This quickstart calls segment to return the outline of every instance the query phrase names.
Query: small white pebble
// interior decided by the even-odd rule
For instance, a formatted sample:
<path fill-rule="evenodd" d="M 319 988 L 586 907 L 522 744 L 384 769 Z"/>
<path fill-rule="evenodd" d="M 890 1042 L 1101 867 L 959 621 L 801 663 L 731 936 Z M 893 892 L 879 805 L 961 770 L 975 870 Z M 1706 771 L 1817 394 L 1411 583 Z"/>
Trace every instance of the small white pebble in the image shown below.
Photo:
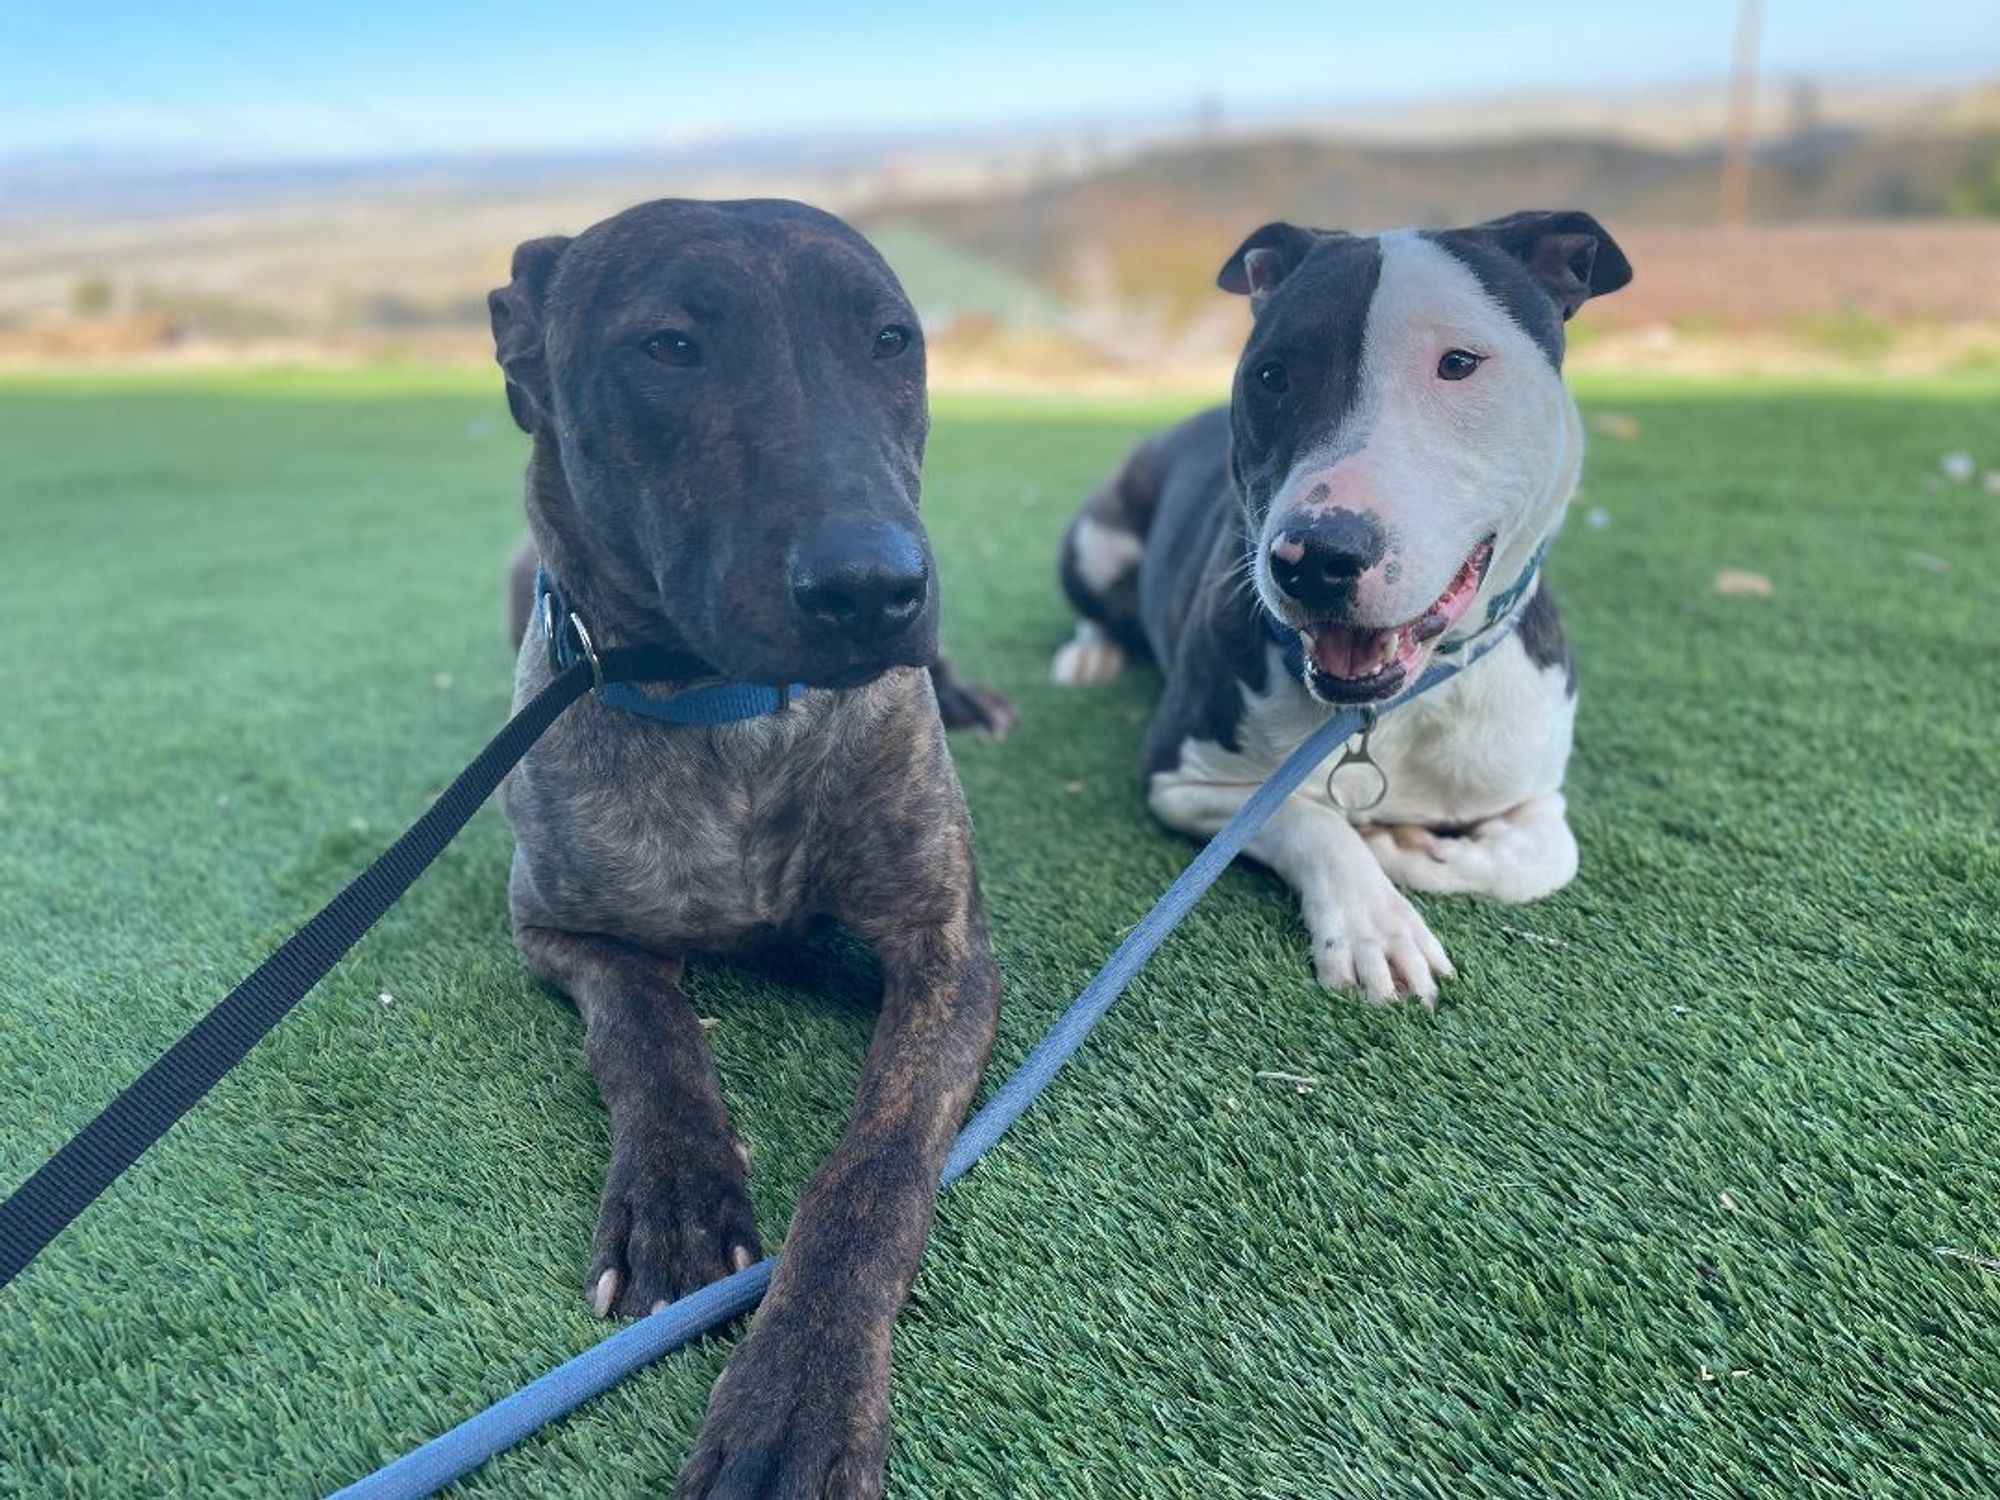
<path fill-rule="evenodd" d="M 1723 1190 L 1718 1193 L 1717 1202 L 1724 1209 L 1732 1213 L 1739 1212 L 1739 1206 L 1737 1201 L 1729 1191 Z"/>
<path fill-rule="evenodd" d="M 1503 925 L 1501 931 L 1511 937 L 1542 946 L 1553 948 L 1561 948 L 1566 946 L 1563 940 L 1517 927 Z"/>
<path fill-rule="evenodd" d="M 1773 591 L 1772 581 L 1764 575 L 1743 569 L 1725 568 L 1718 571 L 1713 581 L 1713 589 L 1719 594 L 1735 596 L 1769 596 Z"/>
<path fill-rule="evenodd" d="M 393 994 L 385 990 L 378 993 L 378 1002 L 385 1008 L 393 1006 L 395 1002 Z"/>
<path fill-rule="evenodd" d="M 1259 1081 L 1288 1089 L 1300 1095 L 1312 1094 L 1320 1080 L 1311 1076 L 1279 1070 L 1259 1070 L 1254 1074 Z"/>
<path fill-rule="evenodd" d="M 1672 1007 L 1675 1014 L 1680 1015 L 1685 1015 L 1689 1013 L 1689 1007 L 1677 1004 Z"/>
<path fill-rule="evenodd" d="M 1957 483 L 1969 482 L 1975 476 L 1976 466 L 1973 456 L 1964 450 L 1954 450 L 1943 455 L 1940 460 L 1940 469 L 1946 478 Z"/>

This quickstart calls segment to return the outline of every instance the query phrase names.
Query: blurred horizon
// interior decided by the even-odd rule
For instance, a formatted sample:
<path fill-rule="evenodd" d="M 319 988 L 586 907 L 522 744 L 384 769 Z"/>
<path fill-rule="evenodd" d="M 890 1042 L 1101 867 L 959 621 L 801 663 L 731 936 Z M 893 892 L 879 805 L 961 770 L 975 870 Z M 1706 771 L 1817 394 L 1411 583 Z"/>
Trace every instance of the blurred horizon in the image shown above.
<path fill-rule="evenodd" d="M 1242 305 L 1214 291 L 1214 268 L 1248 230 L 1273 217 L 1348 229 L 1469 222 L 1525 207 L 1587 209 L 1604 220 L 1639 265 L 1638 281 L 1577 325 L 1579 359 L 1636 368 L 1960 367 L 2000 358 L 2000 21 L 1989 0 L 1728 0 L 1586 12 L 1539 0 L 1501 10 L 1460 0 L 1282 16 L 1121 1 L 944 17 L 901 0 L 830 11 L 782 0 L 753 11 L 676 13 L 587 0 L 558 14 L 510 7 L 264 7 L 236 0 L 123 1 L 93 10 L 28 5 L 0 12 L 0 364 L 214 360 L 483 359 L 485 299 L 519 240 L 582 228 L 631 203 L 662 196 L 806 198 L 847 216 L 877 240 L 912 292 L 947 380 L 1211 383 L 1241 341 Z"/>

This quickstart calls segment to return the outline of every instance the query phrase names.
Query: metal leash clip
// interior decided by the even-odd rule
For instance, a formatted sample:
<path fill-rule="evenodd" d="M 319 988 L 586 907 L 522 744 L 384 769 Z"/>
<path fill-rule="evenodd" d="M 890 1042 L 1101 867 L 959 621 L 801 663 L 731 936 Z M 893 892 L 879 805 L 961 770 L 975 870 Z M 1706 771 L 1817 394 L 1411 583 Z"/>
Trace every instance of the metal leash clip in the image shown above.
<path fill-rule="evenodd" d="M 604 687 L 603 668 L 588 630 L 580 616 L 575 611 L 565 611 L 559 624 L 557 616 L 559 608 L 553 590 L 540 593 L 536 606 L 536 624 L 546 641 L 549 667 L 552 674 L 559 675 L 577 659 L 564 648 L 573 640 L 577 656 L 588 662 L 592 670 L 593 690 Z"/>
<path fill-rule="evenodd" d="M 591 667 L 594 691 L 605 686 L 603 668 L 589 633 L 578 613 L 572 612 L 568 616 L 568 625 L 578 641 L 581 652 Z"/>
<path fill-rule="evenodd" d="M 1363 723 L 1357 739 L 1349 744 L 1327 773 L 1325 785 L 1328 799 L 1343 812 L 1352 814 L 1370 811 L 1381 804 L 1386 797 L 1388 788 L 1388 775 L 1372 756 L 1369 743 L 1378 718 L 1377 709 L 1363 709 Z M 1335 778 L 1351 767 L 1363 768 L 1373 776 L 1373 795 L 1364 801 L 1349 802 L 1335 789 Z"/>

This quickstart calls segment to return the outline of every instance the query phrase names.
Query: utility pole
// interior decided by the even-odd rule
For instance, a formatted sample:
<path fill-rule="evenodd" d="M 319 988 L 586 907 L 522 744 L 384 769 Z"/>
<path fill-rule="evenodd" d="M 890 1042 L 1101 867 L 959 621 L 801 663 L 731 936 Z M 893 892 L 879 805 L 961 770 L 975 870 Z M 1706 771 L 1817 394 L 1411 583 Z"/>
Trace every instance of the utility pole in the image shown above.
<path fill-rule="evenodd" d="M 1722 224 L 1738 228 L 1748 221 L 1752 138 L 1754 133 L 1757 60 L 1762 0 L 1740 0 L 1732 60 L 1729 106 L 1721 170 L 1719 211 Z"/>

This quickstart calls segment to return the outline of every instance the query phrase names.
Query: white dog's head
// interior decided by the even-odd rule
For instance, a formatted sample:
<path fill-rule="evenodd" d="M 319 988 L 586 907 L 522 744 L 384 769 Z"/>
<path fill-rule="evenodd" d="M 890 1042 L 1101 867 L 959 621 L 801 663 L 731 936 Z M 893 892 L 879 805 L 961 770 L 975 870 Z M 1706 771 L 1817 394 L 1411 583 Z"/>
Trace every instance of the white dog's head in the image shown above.
<path fill-rule="evenodd" d="M 1564 323 L 1587 299 L 1626 285 L 1632 269 L 1610 236 L 1588 214 L 1535 212 L 1466 229 L 1360 236 L 1275 223 L 1254 232 L 1223 267 L 1219 284 L 1251 298 L 1256 320 L 1236 375 L 1232 403 L 1232 469 L 1249 518 L 1254 583 L 1270 615 L 1302 636 L 1311 691 L 1327 701 L 1360 702 L 1391 697 L 1417 678 L 1440 642 L 1485 624 L 1485 601 L 1514 582 L 1559 523 L 1581 460 L 1580 423 L 1561 374 Z"/>

